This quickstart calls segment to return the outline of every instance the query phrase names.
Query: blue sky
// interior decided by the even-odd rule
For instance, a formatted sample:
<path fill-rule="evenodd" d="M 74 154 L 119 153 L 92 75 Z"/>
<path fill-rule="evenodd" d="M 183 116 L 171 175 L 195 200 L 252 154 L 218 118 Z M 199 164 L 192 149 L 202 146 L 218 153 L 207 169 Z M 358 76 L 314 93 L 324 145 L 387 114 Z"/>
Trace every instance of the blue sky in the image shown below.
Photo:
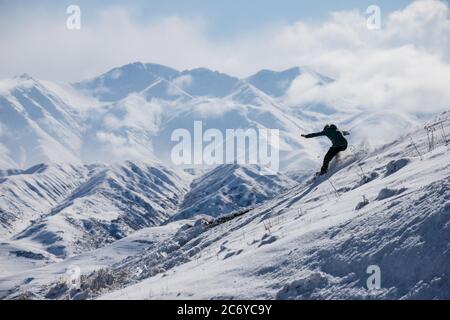
<path fill-rule="evenodd" d="M 243 77 L 263 69 L 283 70 L 295 66 L 309 66 L 325 74 L 335 77 L 349 70 L 355 70 L 373 54 L 375 60 L 381 58 L 391 61 L 391 57 L 396 57 L 400 63 L 404 63 L 403 51 L 410 49 L 416 54 L 426 52 L 435 57 L 447 57 L 450 31 L 450 25 L 448 4 L 443 0 L 352 0 L 342 1 L 320 0 L 311 1 L 299 0 L 246 0 L 242 1 L 222 0 L 171 0 L 159 1 L 133 0 L 129 1 L 107 0 L 0 0 L 0 78 L 11 77 L 25 72 L 42 79 L 67 81 L 76 81 L 92 77 L 118 66 L 137 61 L 159 63 L 181 70 L 204 67 Z M 369 5 L 378 5 L 381 10 L 381 30 L 374 31 L 367 29 L 365 12 Z M 72 3 L 81 7 L 81 30 L 72 31 L 66 27 L 67 14 L 66 9 Z M 411 61 L 415 66 L 418 58 L 410 54 Z M 394 65 L 389 64 L 386 69 L 389 73 Z"/>
<path fill-rule="evenodd" d="M 205 20 L 212 36 L 227 36 L 246 29 L 254 30 L 275 23 L 290 23 L 300 20 L 309 22 L 316 21 L 321 21 L 327 18 L 329 12 L 356 8 L 364 12 L 369 5 L 376 4 L 380 6 L 385 13 L 403 8 L 412 1 L 408 0 L 385 0 L 381 1 L 367 0 L 346 0 L 342 1 L 318 0 L 314 1 L 308 0 L 204 0 L 188 0 L 147 1 L 143 0 L 131 1 L 127 4 L 123 1 L 90 1 L 88 5 L 95 9 L 105 5 L 114 5 L 129 6 L 136 15 L 143 19 L 170 15 L 187 16 L 199 16 Z M 84 2 L 79 3 L 84 7 Z"/>
<path fill-rule="evenodd" d="M 379 6 L 384 14 L 403 8 L 413 1 L 407 0 L 343 0 L 338 1 L 324 0 L 247 0 L 243 1 L 239 0 L 134 0 L 129 1 L 111 0 L 82 1 L 68 0 L 57 1 L 51 0 L 45 0 L 37 2 L 28 0 L 9 1 L 5 0 L 0 0 L 0 7 L 5 15 L 15 14 L 19 15 L 23 12 L 40 11 L 57 16 L 65 14 L 65 8 L 71 4 L 78 4 L 82 10 L 84 23 L 89 23 L 95 20 L 98 12 L 106 8 L 118 6 L 128 9 L 133 13 L 133 17 L 140 21 L 147 21 L 173 15 L 200 18 L 206 22 L 208 32 L 208 36 L 224 38 L 235 35 L 243 30 L 254 31 L 273 24 L 292 23 L 300 20 L 307 22 L 320 22 L 328 18 L 329 12 L 356 9 L 364 12 L 368 6 L 374 4 Z"/>

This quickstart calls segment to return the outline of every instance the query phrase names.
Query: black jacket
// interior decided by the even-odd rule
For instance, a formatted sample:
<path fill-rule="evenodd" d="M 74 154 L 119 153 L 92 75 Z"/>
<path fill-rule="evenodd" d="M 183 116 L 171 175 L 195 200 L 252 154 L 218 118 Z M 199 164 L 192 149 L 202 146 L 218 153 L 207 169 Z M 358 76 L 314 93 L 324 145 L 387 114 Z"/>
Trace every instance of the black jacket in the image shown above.
<path fill-rule="evenodd" d="M 314 133 L 313 133 L 305 135 L 305 138 L 311 138 L 320 136 L 324 136 L 328 137 L 331 141 L 333 147 L 339 147 L 346 146 L 349 144 L 348 143 L 344 136 L 349 135 L 350 133 L 346 131 L 342 131 L 330 129 L 331 128 L 327 128 L 320 132 Z"/>

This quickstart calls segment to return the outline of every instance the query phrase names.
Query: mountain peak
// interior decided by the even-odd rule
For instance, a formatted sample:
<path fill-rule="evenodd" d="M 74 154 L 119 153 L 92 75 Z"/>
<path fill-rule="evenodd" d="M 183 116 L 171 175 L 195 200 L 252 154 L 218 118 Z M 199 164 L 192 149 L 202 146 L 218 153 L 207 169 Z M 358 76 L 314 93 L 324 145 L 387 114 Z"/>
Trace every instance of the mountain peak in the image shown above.
<path fill-rule="evenodd" d="M 284 95 L 286 91 L 294 80 L 296 78 L 301 74 L 299 66 L 282 71 L 275 71 L 264 69 L 251 76 L 246 79 L 246 81 L 267 94 L 271 95 L 273 97 L 280 97 Z"/>
<path fill-rule="evenodd" d="M 193 96 L 203 96 L 224 97 L 230 94 L 235 86 L 240 80 L 237 78 L 218 71 L 214 71 L 206 68 L 196 68 L 191 70 L 185 70 L 180 74 L 180 78 L 185 77 L 188 79 L 182 89 Z"/>
<path fill-rule="evenodd" d="M 78 89 L 92 93 L 96 97 L 103 101 L 115 101 L 120 100 L 126 97 L 130 94 L 139 92 L 143 90 L 161 79 L 169 80 L 175 77 L 179 74 L 179 71 L 159 64 L 145 64 L 141 62 L 134 62 L 120 67 L 114 68 L 95 78 L 77 83 L 73 85 Z"/>
<path fill-rule="evenodd" d="M 33 76 L 32 78 L 28 73 L 24 73 L 20 75 L 15 77 L 16 79 L 23 80 L 34 80 Z"/>
<path fill-rule="evenodd" d="M 301 68 L 299 67 L 294 67 L 280 71 L 277 71 L 269 69 L 262 69 L 252 76 L 250 77 L 265 75 L 272 75 L 289 74 L 295 76 L 296 76 L 300 75 L 301 71 Z"/>
<path fill-rule="evenodd" d="M 255 74 L 245 79 L 246 81 L 265 93 L 275 98 L 282 97 L 286 92 L 289 88 L 294 80 L 298 77 L 303 74 L 310 74 L 318 79 L 318 84 L 323 84 L 328 83 L 332 81 L 332 79 L 322 75 L 318 73 L 312 69 L 308 67 L 294 67 L 284 70 L 280 71 L 276 71 L 265 69 L 261 70 Z"/>
<path fill-rule="evenodd" d="M 36 79 L 27 73 L 23 73 L 23 74 L 16 76 L 13 79 L 17 86 L 18 85 L 25 84 L 29 86 L 30 85 L 39 84 L 39 80 Z"/>
<path fill-rule="evenodd" d="M 233 91 L 230 95 L 230 99 L 246 104 L 252 104 L 257 105 L 270 104 L 271 97 L 251 84 L 244 81 L 240 81 L 235 87 Z"/>
<path fill-rule="evenodd" d="M 135 61 L 137 62 L 134 62 L 124 65 L 118 68 L 128 68 L 126 67 L 133 68 L 138 68 L 145 69 L 146 65 L 143 63 L 139 61 Z"/>
<path fill-rule="evenodd" d="M 239 83 L 244 81 L 250 84 L 260 91 L 274 98 L 282 97 L 295 79 L 303 73 L 311 74 L 318 79 L 318 83 L 326 83 L 330 79 L 306 67 L 294 67 L 280 71 L 264 69 L 245 79 L 240 79 L 222 72 L 203 67 L 188 69 L 181 72 L 175 69 L 156 63 L 143 63 L 139 61 L 111 69 L 98 77 L 73 84 L 75 88 L 86 91 L 102 101 L 112 102 L 120 100 L 132 93 L 141 92 L 162 79 L 171 82 L 193 97 L 217 97 L 221 98 L 232 94 Z"/>
<path fill-rule="evenodd" d="M 1 81 L 0 90 L 0 94 L 9 94 L 13 91 L 17 89 L 22 89 L 26 88 L 29 89 L 33 87 L 37 87 L 42 88 L 42 84 L 39 80 L 34 78 L 30 75 L 27 73 L 22 73 L 24 74 L 14 76 L 14 77 L 7 79 L 5 79 Z"/>

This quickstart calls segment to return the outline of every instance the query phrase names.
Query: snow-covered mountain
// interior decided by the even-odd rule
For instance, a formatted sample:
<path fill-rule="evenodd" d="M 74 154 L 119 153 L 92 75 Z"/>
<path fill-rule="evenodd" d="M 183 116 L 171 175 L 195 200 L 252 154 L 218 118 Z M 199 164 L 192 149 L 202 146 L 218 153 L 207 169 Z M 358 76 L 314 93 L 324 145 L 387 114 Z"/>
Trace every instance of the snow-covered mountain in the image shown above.
<path fill-rule="evenodd" d="M 402 137 L 370 153 L 350 152 L 332 167 L 329 179 L 306 180 L 253 207 L 238 210 L 217 218 L 200 216 L 187 220 L 178 220 L 162 226 L 146 228 L 104 247 L 39 268 L 0 278 L 0 295 L 9 298 L 39 298 L 63 299 L 67 298 L 148 299 L 184 298 L 209 299 L 432 299 L 448 299 L 450 290 L 449 250 L 450 202 L 450 168 L 448 138 L 436 134 L 435 146 L 430 149 L 426 131 L 420 128 L 412 128 Z M 240 168 L 220 167 L 195 180 L 190 191 L 201 195 L 185 197 L 186 202 L 204 198 L 204 184 L 210 184 L 213 191 L 218 172 L 244 172 Z M 70 290 L 63 281 L 55 281 L 55 275 L 63 273 L 72 265 L 79 266 L 84 275 L 80 290 Z M 368 290 L 367 283 L 369 266 L 376 266 L 380 269 L 381 288 Z M 450 114 L 446 114 L 443 131 L 450 132 Z"/>
<path fill-rule="evenodd" d="M 285 171 L 296 169 L 313 170 L 322 147 L 327 141 L 310 140 L 306 143 L 300 136 L 304 132 L 320 130 L 325 123 L 332 121 L 358 134 L 351 137 L 351 144 L 367 143 L 378 147 L 386 138 L 371 134 L 372 128 L 378 128 L 386 118 L 382 113 L 349 106 L 316 104 L 292 105 L 285 97 L 294 81 L 305 76 L 312 77 L 316 86 L 324 86 L 331 84 L 333 80 L 306 67 L 277 71 L 263 70 L 245 79 L 241 79 L 222 73 L 204 68 L 181 71 L 157 64 L 132 63 L 109 71 L 97 77 L 69 85 L 37 80 L 27 75 L 0 81 L 0 166 L 4 169 L 27 168 L 36 164 L 52 162 L 81 163 L 124 161 L 171 161 L 170 152 L 175 144 L 170 138 L 175 129 L 186 129 L 193 135 L 193 121 L 203 121 L 204 130 L 212 128 L 224 132 L 228 129 L 280 129 L 280 170 Z M 389 139 L 397 136 L 406 128 L 416 125 L 423 119 L 416 115 L 391 111 L 391 122 L 384 132 Z M 361 121 L 362 117 L 369 121 Z"/>
<path fill-rule="evenodd" d="M 333 79 L 320 74 L 308 68 L 302 68 L 297 67 L 279 72 L 270 70 L 262 70 L 251 76 L 246 79 L 246 81 L 267 94 L 275 98 L 281 97 L 286 94 L 287 91 L 290 87 L 293 81 L 301 75 L 307 74 L 311 76 L 317 80 L 318 85 L 323 85 L 329 83 L 333 81 Z"/>
<path fill-rule="evenodd" d="M 41 165 L 25 171 L 11 172 L 3 174 L 0 186 L 1 194 L 0 203 L 1 217 L 0 236 L 34 244 L 54 255 L 60 257 L 93 249 L 104 245 L 145 227 L 159 225 L 174 214 L 188 189 L 191 176 L 181 171 L 178 172 L 160 165 L 128 162 L 122 164 L 108 165 Z"/>
<path fill-rule="evenodd" d="M 226 129 L 255 129 L 264 128 L 280 130 L 281 165 L 283 170 L 293 165 L 310 168 L 320 145 L 314 141 L 305 147 L 301 141 L 300 134 L 313 128 L 300 117 L 292 116 L 282 102 L 278 101 L 269 88 L 266 70 L 263 75 L 257 74 L 247 79 L 241 79 L 204 68 L 182 71 L 155 64 L 132 63 L 112 70 L 98 77 L 70 85 L 64 85 L 34 79 L 27 75 L 0 81 L 0 124 L 1 148 L 0 164 L 2 168 L 25 168 L 41 163 L 55 162 L 78 163 L 106 162 L 130 160 L 153 161 L 170 161 L 170 150 L 176 144 L 169 139 L 173 131 L 182 127 L 193 133 L 193 121 L 203 121 L 205 130 L 211 128 L 220 129 L 224 134 Z M 293 79 L 300 69 L 296 68 L 279 74 L 274 72 L 273 86 L 278 86 L 276 79 L 283 79 L 286 72 Z"/>
<path fill-rule="evenodd" d="M 77 121 L 75 108 L 68 104 L 56 93 L 40 82 L 27 75 L 22 76 L 2 82 L 0 86 L 0 129 L 0 146 L 2 150 L 0 160 L 3 168 L 27 167 L 41 162 L 56 161 L 75 162 L 79 160 L 78 154 L 82 143 L 82 133 L 83 129 L 79 121 Z"/>
<path fill-rule="evenodd" d="M 331 85 L 334 80 L 307 68 L 294 68 L 283 71 L 264 70 L 242 79 L 204 68 L 180 71 L 156 64 L 134 63 L 113 69 L 98 77 L 73 84 L 56 83 L 35 79 L 28 75 L 0 81 L 0 298 L 107 298 L 308 298 L 448 298 L 450 273 L 444 262 L 448 260 L 449 190 L 448 141 L 441 141 L 449 130 L 449 114 L 440 115 L 444 125 L 433 132 L 438 147 L 430 151 L 423 124 L 432 115 L 366 109 L 341 102 L 334 105 L 314 104 L 292 105 L 286 97 L 294 81 L 307 74 L 317 86 Z M 279 129 L 280 173 L 261 165 L 174 165 L 170 156 L 174 143 L 170 137 L 176 129 L 185 129 L 194 137 L 194 123 L 201 121 L 201 130 L 215 129 L 224 134 L 227 129 Z M 331 179 L 311 181 L 311 176 L 318 166 L 328 141 L 319 139 L 303 141 L 301 133 L 319 130 L 330 121 L 351 132 L 350 147 L 332 170 Z M 79 266 L 84 276 L 82 291 L 70 292 L 65 284 L 54 282 L 72 265 Z M 370 293 L 365 287 L 368 265 L 378 265 L 382 271 L 382 289 Z"/>
<path fill-rule="evenodd" d="M 242 167 L 237 165 L 223 165 L 199 176 L 159 164 L 140 163 L 127 161 L 117 164 L 70 165 L 66 164 L 38 165 L 25 170 L 14 170 L 0 171 L 0 211 L 0 238 L 29 243 L 57 257 L 62 257 L 91 250 L 105 245 L 146 227 L 160 225 L 168 221 L 204 214 L 216 217 L 240 209 L 244 209 L 260 203 L 271 198 L 293 186 L 295 182 L 284 175 L 274 173 L 263 167 L 255 166 Z"/>
<path fill-rule="evenodd" d="M 274 197 L 280 193 L 294 186 L 295 182 L 286 176 L 272 172 L 265 168 L 257 165 L 243 167 L 238 165 L 221 165 L 208 172 L 192 182 L 190 190 L 185 196 L 177 214 L 172 217 L 171 220 L 180 220 L 194 217 L 196 215 L 207 215 L 213 217 L 220 216 L 235 211 L 254 206 Z"/>
<path fill-rule="evenodd" d="M 95 78 L 75 83 L 74 87 L 98 98 L 102 101 L 117 101 L 124 98 L 133 93 L 138 93 L 162 79 L 166 80 L 170 80 L 179 75 L 178 71 L 168 67 L 156 64 L 145 64 L 137 62 L 117 68 L 115 68 Z"/>

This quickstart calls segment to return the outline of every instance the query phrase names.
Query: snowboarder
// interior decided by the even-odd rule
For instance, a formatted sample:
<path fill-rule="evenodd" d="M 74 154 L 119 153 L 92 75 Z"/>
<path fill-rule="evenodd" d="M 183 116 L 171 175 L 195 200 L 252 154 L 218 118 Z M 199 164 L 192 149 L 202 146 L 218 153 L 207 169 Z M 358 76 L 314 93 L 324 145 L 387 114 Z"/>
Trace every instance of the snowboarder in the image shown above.
<path fill-rule="evenodd" d="M 344 136 L 351 134 L 347 131 L 342 131 L 338 130 L 337 126 L 333 124 L 324 126 L 323 131 L 315 133 L 307 134 L 300 135 L 305 138 L 311 138 L 315 137 L 324 136 L 328 137 L 331 141 L 332 145 L 326 154 L 324 158 L 323 165 L 318 175 L 323 175 L 327 173 L 329 164 L 330 162 L 338 153 L 347 149 L 348 143 Z"/>

